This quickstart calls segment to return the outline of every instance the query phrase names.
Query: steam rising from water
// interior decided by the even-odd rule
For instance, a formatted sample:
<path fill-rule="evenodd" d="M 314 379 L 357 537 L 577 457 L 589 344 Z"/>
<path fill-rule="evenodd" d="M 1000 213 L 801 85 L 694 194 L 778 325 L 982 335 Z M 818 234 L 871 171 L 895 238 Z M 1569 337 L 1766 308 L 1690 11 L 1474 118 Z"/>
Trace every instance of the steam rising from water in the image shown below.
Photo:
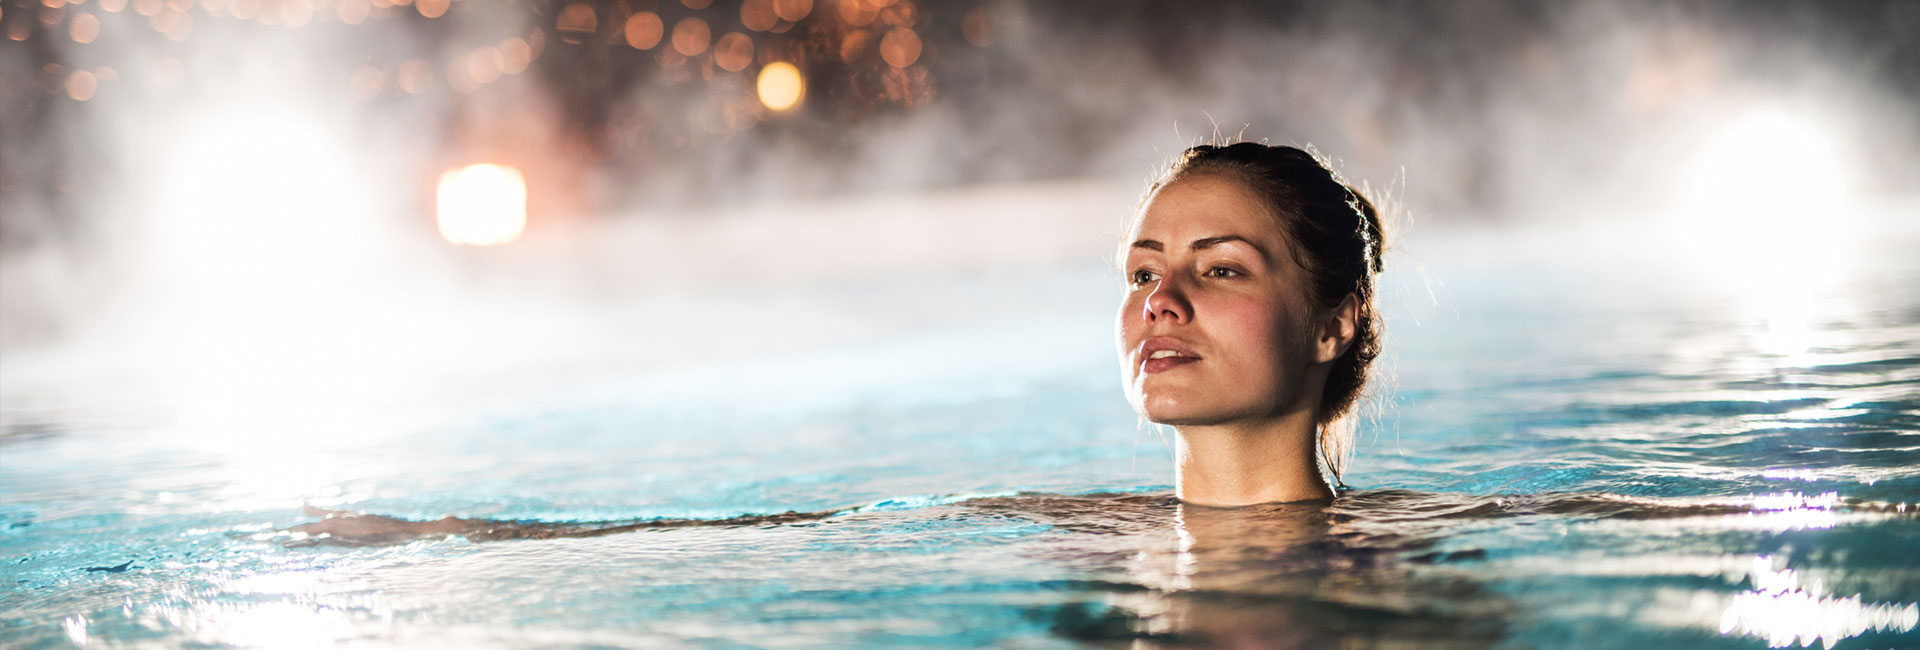
<path fill-rule="evenodd" d="M 687 10 L 667 4 L 648 23 L 599 4 L 369 6 L 351 3 L 237 21 L 242 3 L 112 8 L 106 3 L 4 8 L 5 42 L 0 167 L 0 333 L 9 402 L 30 401 L 27 383 L 135 376 L 128 390 L 229 415 L 237 408 L 334 410 L 473 368 L 642 364 L 796 347 L 977 318 L 1010 305 L 1059 303 L 1059 295 L 996 296 L 941 306 L 939 298 L 849 310 L 832 298 L 776 308 L 763 292 L 983 269 L 1015 274 L 1022 265 L 1100 264 L 1143 176 L 1184 145 L 1222 136 L 1315 144 L 1342 160 L 1350 179 L 1405 179 L 1402 199 L 1422 222 L 1660 220 L 1703 188 L 1687 167 L 1757 104 L 1816 122 L 1830 160 L 1787 155 L 1777 165 L 1850 168 L 1842 194 L 1888 191 L 1915 174 L 1914 78 L 1858 42 L 1882 37 L 1894 53 L 1914 53 L 1913 5 L 1899 2 L 1834 9 L 1765 7 L 1474 6 L 1388 3 L 1272 5 L 1034 4 L 893 5 L 907 25 L 848 3 L 821 0 L 785 40 L 755 29 L 748 1 Z M 435 179 L 469 163 L 511 164 L 527 173 L 529 222 L 525 239 L 498 250 L 453 250 L 432 228 Z M 799 59 L 808 83 L 793 111 L 767 109 L 764 71 Z M 1775 189 L 1709 173 L 1708 194 Z M 696 49 L 680 27 L 689 16 L 712 28 Z M 737 31 L 758 57 L 739 70 Z M 1712 221 L 1696 239 L 1747 226 Z"/>

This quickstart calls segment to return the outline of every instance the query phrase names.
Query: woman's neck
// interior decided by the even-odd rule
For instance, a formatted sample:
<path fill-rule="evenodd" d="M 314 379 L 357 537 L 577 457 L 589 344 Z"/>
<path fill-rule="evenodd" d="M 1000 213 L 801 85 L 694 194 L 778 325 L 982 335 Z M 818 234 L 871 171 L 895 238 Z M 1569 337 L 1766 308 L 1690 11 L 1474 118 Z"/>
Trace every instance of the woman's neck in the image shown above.
<path fill-rule="evenodd" d="M 1329 499 L 1334 493 L 1322 476 L 1317 460 L 1312 410 L 1307 410 L 1252 424 L 1205 427 L 1177 427 L 1176 461 L 1178 498 L 1189 503 L 1220 506 L 1236 506 L 1263 503 Z"/>

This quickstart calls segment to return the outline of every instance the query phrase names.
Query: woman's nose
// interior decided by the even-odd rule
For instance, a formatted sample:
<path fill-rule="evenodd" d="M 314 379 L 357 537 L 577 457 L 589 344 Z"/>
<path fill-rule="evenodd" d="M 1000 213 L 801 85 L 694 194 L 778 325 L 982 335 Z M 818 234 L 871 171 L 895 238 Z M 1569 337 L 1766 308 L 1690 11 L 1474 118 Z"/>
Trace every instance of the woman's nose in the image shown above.
<path fill-rule="evenodd" d="M 1184 289 L 1172 276 L 1162 277 L 1152 292 L 1148 295 L 1144 305 L 1144 319 L 1148 322 L 1156 322 L 1162 319 L 1171 319 L 1177 323 L 1189 322 L 1191 318 L 1191 307 L 1184 294 Z"/>

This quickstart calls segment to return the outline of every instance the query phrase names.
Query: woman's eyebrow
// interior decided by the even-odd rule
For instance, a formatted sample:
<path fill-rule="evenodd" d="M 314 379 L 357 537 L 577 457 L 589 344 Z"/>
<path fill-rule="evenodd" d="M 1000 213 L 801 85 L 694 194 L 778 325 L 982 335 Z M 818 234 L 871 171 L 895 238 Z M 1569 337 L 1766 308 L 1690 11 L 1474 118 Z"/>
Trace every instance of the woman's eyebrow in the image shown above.
<path fill-rule="evenodd" d="M 1136 241 L 1131 244 L 1131 248 L 1138 248 L 1159 251 L 1164 251 L 1164 246 L 1160 241 L 1146 239 Z"/>
<path fill-rule="evenodd" d="M 1224 235 L 1220 236 L 1197 239 L 1190 244 L 1190 250 L 1200 250 L 1213 247 L 1226 242 L 1240 242 L 1252 248 L 1264 259 L 1270 259 L 1266 250 L 1246 238 L 1236 235 Z"/>

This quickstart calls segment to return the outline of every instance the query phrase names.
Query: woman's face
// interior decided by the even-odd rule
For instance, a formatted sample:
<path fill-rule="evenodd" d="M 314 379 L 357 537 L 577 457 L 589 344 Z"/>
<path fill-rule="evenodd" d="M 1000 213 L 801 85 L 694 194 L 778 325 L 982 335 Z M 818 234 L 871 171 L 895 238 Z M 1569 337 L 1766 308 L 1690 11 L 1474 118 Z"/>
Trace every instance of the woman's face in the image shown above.
<path fill-rule="evenodd" d="M 1125 297 L 1118 314 L 1116 332 L 1128 398 L 1136 410 L 1153 422 L 1174 425 L 1213 425 L 1273 418 L 1300 408 L 1309 408 L 1319 396 L 1303 389 L 1315 359 L 1314 310 L 1306 294 L 1305 271 L 1293 261 L 1288 242 L 1277 221 L 1240 182 L 1221 176 L 1200 174 L 1161 187 L 1146 202 L 1123 245 Z"/>

